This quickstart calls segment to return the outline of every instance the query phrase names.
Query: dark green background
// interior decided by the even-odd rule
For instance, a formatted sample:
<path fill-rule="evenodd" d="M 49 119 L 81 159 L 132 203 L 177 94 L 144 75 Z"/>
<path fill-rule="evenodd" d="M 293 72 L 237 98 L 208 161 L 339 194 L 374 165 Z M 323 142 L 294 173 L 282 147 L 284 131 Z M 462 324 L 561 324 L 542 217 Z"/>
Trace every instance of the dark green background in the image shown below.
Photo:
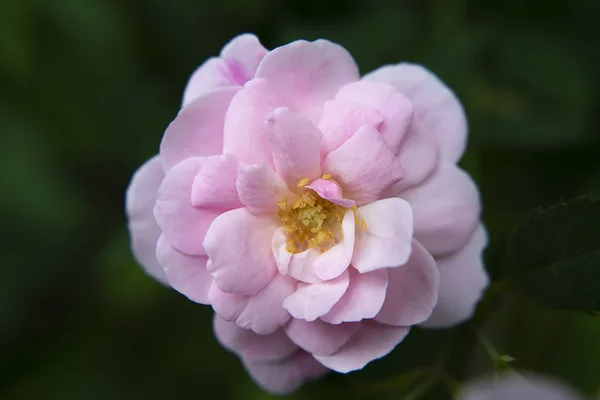
<path fill-rule="evenodd" d="M 212 334 L 210 308 L 197 305 L 146 277 L 129 254 L 122 195 L 135 168 L 155 153 L 164 129 L 177 112 L 187 76 L 206 58 L 217 53 L 232 36 L 247 31 L 256 33 L 268 49 L 299 38 L 326 38 L 342 44 L 354 55 L 363 73 L 384 64 L 405 61 L 421 62 L 442 77 L 460 95 L 469 116 L 471 137 L 463 165 L 480 184 L 492 244 L 486 258 L 493 277 L 500 277 L 504 239 L 531 209 L 600 188 L 600 62 L 598 51 L 600 4 L 599 0 L 440 0 L 434 1 L 276 0 L 137 0 L 3 0 L 0 7 L 0 399 L 154 399 L 175 398 L 268 399 L 249 379 L 237 359 L 218 346 Z M 517 296 L 510 296 L 486 323 L 485 332 L 501 351 L 517 358 L 516 367 L 552 373 L 592 394 L 600 387 L 600 320 L 580 313 L 546 311 Z M 449 332 L 414 331 L 389 357 L 349 376 L 333 376 L 297 392 L 297 399 L 378 397 L 401 398 L 404 372 L 434 359 Z M 478 375 L 491 369 L 476 345 L 459 346 L 448 362 L 455 377 Z M 434 391 L 429 397 L 444 399 L 444 391 Z"/>

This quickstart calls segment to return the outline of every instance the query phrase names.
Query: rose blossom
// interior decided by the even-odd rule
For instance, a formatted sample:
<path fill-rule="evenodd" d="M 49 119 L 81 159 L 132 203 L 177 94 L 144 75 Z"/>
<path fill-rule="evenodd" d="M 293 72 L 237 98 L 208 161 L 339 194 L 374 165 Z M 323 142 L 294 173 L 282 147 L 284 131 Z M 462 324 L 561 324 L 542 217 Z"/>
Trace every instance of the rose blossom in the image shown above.
<path fill-rule="evenodd" d="M 356 64 L 346 49 L 325 40 L 297 41 L 268 52 L 252 34 L 235 37 L 216 58 L 209 59 L 194 72 L 185 90 L 182 109 L 164 134 L 158 155 L 145 163 L 134 176 L 127 193 L 127 210 L 134 254 L 149 274 L 196 302 L 211 305 L 215 311 L 214 331 L 223 346 L 240 356 L 251 376 L 267 391 L 289 393 L 305 381 L 332 370 L 345 373 L 359 369 L 390 352 L 416 324 L 439 328 L 468 320 L 488 280 L 480 259 L 487 240 L 480 218 L 479 192 L 470 177 L 456 165 L 465 148 L 467 129 L 464 111 L 454 94 L 428 70 L 413 64 L 388 65 L 360 78 Z"/>
<path fill-rule="evenodd" d="M 558 382 L 545 377 L 534 375 L 521 376 L 517 375 L 511 375 L 498 379 L 484 379 L 468 384 L 464 389 L 459 398 L 461 400 L 570 400 L 582 400 L 582 397 L 570 389 Z"/>

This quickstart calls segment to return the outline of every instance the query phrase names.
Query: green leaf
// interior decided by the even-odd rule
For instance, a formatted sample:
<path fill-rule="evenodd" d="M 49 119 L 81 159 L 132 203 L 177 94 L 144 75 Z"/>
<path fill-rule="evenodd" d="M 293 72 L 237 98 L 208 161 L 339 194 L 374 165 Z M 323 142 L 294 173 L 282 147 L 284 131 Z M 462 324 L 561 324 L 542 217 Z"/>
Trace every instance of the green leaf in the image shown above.
<path fill-rule="evenodd" d="M 548 307 L 578 310 L 597 315 L 600 305 L 600 199 L 592 196 L 586 196 L 574 199 L 543 210 L 536 211 L 523 226 L 517 229 L 509 240 L 506 260 L 512 274 L 519 277 L 520 288 L 535 301 Z"/>

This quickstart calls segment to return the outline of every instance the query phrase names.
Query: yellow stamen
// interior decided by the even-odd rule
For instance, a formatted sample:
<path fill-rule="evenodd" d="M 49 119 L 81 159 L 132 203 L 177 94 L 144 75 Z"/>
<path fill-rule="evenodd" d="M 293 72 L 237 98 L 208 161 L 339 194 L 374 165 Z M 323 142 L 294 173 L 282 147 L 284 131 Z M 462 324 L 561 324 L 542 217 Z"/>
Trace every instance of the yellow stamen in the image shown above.
<path fill-rule="evenodd" d="M 363 231 L 365 231 L 366 233 L 367 229 L 367 225 L 365 220 L 362 220 L 362 227 Z"/>
<path fill-rule="evenodd" d="M 305 186 L 309 183 L 309 178 L 302 178 L 304 179 L 300 179 L 297 185 L 298 188 L 301 188 Z"/>
<path fill-rule="evenodd" d="M 323 174 L 322 177 L 323 180 L 329 180 L 333 177 L 329 174 Z"/>

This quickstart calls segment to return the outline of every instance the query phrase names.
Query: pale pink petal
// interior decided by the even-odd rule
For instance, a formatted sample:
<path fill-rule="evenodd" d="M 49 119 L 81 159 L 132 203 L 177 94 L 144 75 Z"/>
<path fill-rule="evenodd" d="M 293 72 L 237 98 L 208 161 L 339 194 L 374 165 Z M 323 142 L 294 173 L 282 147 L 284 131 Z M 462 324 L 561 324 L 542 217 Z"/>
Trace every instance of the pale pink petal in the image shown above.
<path fill-rule="evenodd" d="M 225 118 L 223 133 L 223 153 L 230 154 L 249 164 L 259 164 L 264 161 L 273 167 L 273 161 L 270 147 L 264 129 L 265 122 L 272 111 L 279 107 L 287 105 L 282 97 L 273 90 L 271 85 L 264 79 L 253 79 L 245 84 L 242 90 L 233 97 Z"/>
<path fill-rule="evenodd" d="M 321 363 L 326 367 L 341 373 L 346 373 L 360 369 L 373 360 L 381 358 L 391 352 L 404 338 L 408 333 L 410 328 L 406 327 L 394 327 L 369 321 L 361 322 L 361 327 L 343 347 L 335 353 L 326 356 L 318 355 L 314 355 L 315 359 Z"/>
<path fill-rule="evenodd" d="M 402 197 L 410 203 L 413 210 L 414 222 L 414 237 L 422 244 L 436 257 L 456 251 L 463 247 L 478 224 L 481 209 L 478 190 L 474 182 L 465 172 L 454 165 L 444 162 L 439 165 L 436 172 L 425 182 L 419 186 L 403 192 Z"/>
<path fill-rule="evenodd" d="M 314 269 L 316 262 L 323 254 L 320 249 L 312 248 L 299 253 L 291 255 L 287 273 L 296 280 L 307 283 L 320 283 L 325 281 L 317 276 Z"/>
<path fill-rule="evenodd" d="M 356 243 L 352 259 L 352 265 L 362 273 L 388 267 L 395 267 L 405 264 L 409 258 L 412 246 L 413 224 L 413 217 L 411 207 L 405 200 L 398 198 L 390 198 L 377 201 L 359 208 L 358 213 L 358 218 L 365 221 L 366 231 L 360 227 L 356 230 Z"/>
<path fill-rule="evenodd" d="M 340 186 L 334 181 L 330 179 L 322 179 L 320 178 L 310 183 L 312 184 L 305 186 L 308 189 L 314 190 L 321 197 L 331 202 L 342 206 L 348 208 L 352 207 L 355 203 L 354 201 L 349 199 L 345 199 L 342 194 L 342 190 Z"/>
<path fill-rule="evenodd" d="M 379 322 L 397 326 L 411 326 L 422 322 L 429 318 L 438 299 L 438 291 L 440 279 L 440 274 L 435 261 L 425 248 L 416 241 L 413 241 L 413 247 L 410 259 L 405 265 L 394 268 L 388 268 L 388 288 L 384 304 L 375 319 Z"/>
<path fill-rule="evenodd" d="M 167 241 L 178 250 L 189 255 L 206 255 L 202 242 L 210 225 L 222 211 L 194 208 L 191 203 L 191 190 L 194 179 L 201 169 L 205 159 L 204 157 L 193 157 L 183 161 L 172 168 L 163 181 L 159 189 L 156 204 L 154 208 L 154 215 Z"/>
<path fill-rule="evenodd" d="M 410 129 L 401 144 L 398 159 L 405 172 L 404 178 L 385 191 L 384 197 L 402 197 L 403 191 L 416 186 L 420 184 L 428 178 L 435 170 L 441 160 L 439 154 L 437 142 L 430 132 L 416 132 Z"/>
<path fill-rule="evenodd" d="M 281 395 L 290 393 L 294 391 L 307 381 L 313 380 L 326 374 L 330 371 L 319 363 L 309 354 L 303 351 L 299 351 L 289 358 L 285 360 L 277 362 L 259 362 L 243 360 L 245 367 L 254 381 L 266 391 L 275 394 Z"/>
<path fill-rule="evenodd" d="M 384 117 L 384 123 L 379 130 L 386 141 L 389 147 L 394 153 L 398 153 L 402 141 L 411 124 L 413 116 L 413 107 L 411 102 L 402 94 L 398 92 L 393 86 L 383 83 L 365 81 L 361 81 L 352 83 L 345 86 L 336 94 L 336 99 L 344 99 L 358 102 L 369 105 L 377 110 Z"/>
<path fill-rule="evenodd" d="M 356 322 L 375 317 L 380 310 L 386 297 L 386 291 L 388 287 L 388 273 L 386 269 L 381 269 L 365 273 L 359 273 L 355 268 L 350 269 L 350 284 L 344 296 L 333 307 L 328 313 L 321 317 L 321 319 L 332 324 L 339 324 L 343 322 Z"/>
<path fill-rule="evenodd" d="M 345 271 L 340 276 L 332 280 L 315 284 L 299 283 L 296 291 L 285 299 L 283 303 L 283 307 L 288 310 L 293 317 L 309 321 L 313 321 L 317 318 L 327 313 L 339 300 L 343 295 L 347 289 L 349 284 L 349 273 Z"/>
<path fill-rule="evenodd" d="M 208 156 L 222 153 L 223 143 L 223 134 L 225 115 L 234 95 L 238 92 L 239 88 L 230 87 L 216 90 L 205 94 L 185 106 L 167 128 L 160 145 L 160 155 L 165 171 L 169 171 L 173 166 L 188 158 L 196 156 Z"/>
<path fill-rule="evenodd" d="M 238 197 L 236 186 L 238 163 L 234 156 L 222 155 L 208 157 L 204 162 L 201 170 L 195 178 L 192 186 L 191 199 L 193 206 L 200 207 L 223 209 L 227 210 L 241 207 L 243 206 Z"/>
<path fill-rule="evenodd" d="M 292 319 L 285 329 L 286 333 L 291 340 L 303 349 L 312 354 L 319 355 L 329 355 L 335 352 L 345 344 L 359 328 L 361 324 L 353 322 L 334 325 L 325 322 L 318 319 L 314 321 L 310 322 L 298 319 Z"/>
<path fill-rule="evenodd" d="M 212 90 L 228 86 L 241 86 L 247 81 L 253 78 L 259 63 L 268 51 L 263 47 L 255 36 L 251 34 L 243 34 L 234 38 L 223 48 L 220 58 L 210 58 L 195 70 L 188 82 L 184 92 L 183 103 L 184 106 L 192 101 L 196 98 Z"/>
<path fill-rule="evenodd" d="M 342 221 L 342 228 L 343 236 L 339 242 L 331 248 L 320 255 L 315 261 L 313 268 L 314 272 L 320 279 L 329 280 L 336 278 L 346 271 L 351 262 L 355 240 L 355 225 L 354 212 L 351 210 L 347 210 Z"/>
<path fill-rule="evenodd" d="M 322 112 L 323 104 L 326 100 L 331 99 L 340 87 L 359 78 L 358 69 L 352 57 L 343 47 L 325 40 L 319 40 L 312 42 L 300 40 L 275 49 L 268 53 L 257 68 L 256 77 L 268 79 L 279 94 L 287 99 L 291 108 L 309 118 L 312 122 L 317 123 Z"/>
<path fill-rule="evenodd" d="M 240 208 L 220 215 L 216 218 L 208 230 L 203 243 L 210 260 L 207 266 L 208 270 L 221 290 L 225 292 L 246 295 L 255 294 L 269 282 L 277 270 L 271 249 L 271 240 L 276 227 L 275 220 L 254 215 L 244 208 Z"/>
<path fill-rule="evenodd" d="M 153 209 L 156 201 L 158 189 L 164 177 L 164 173 L 159 157 L 155 156 L 143 164 L 134 174 L 126 193 L 126 210 L 128 218 L 128 227 L 131 238 L 131 246 L 134 257 L 147 273 L 162 283 L 167 284 L 168 282 L 161 266 L 156 258 L 156 247 L 161 231 L 157 224 L 153 214 Z"/>
<path fill-rule="evenodd" d="M 321 146 L 321 153 L 323 157 L 339 147 L 363 125 L 370 126 L 378 131 L 384 122 L 383 116 L 378 111 L 371 107 L 357 102 L 339 99 L 325 101 L 323 113 L 321 117 L 318 126 L 323 134 L 323 140 Z"/>
<path fill-rule="evenodd" d="M 248 303 L 251 296 L 242 295 L 227 293 L 223 292 L 214 281 L 213 281 L 209 289 L 208 295 L 208 299 L 214 310 L 220 317 L 227 321 L 235 321 L 240 315 Z"/>
<path fill-rule="evenodd" d="M 159 262 L 163 268 L 171 286 L 176 290 L 195 302 L 203 304 L 209 304 L 208 292 L 212 282 L 212 278 L 206 268 L 207 256 L 190 256 L 182 253 L 173 248 L 162 235 L 157 242 L 156 255 Z"/>
<path fill-rule="evenodd" d="M 323 168 L 324 173 L 331 174 L 344 189 L 346 196 L 356 201 L 358 205 L 368 204 L 380 198 L 383 191 L 403 178 L 404 172 L 394 153 L 388 148 L 380 133 L 371 127 L 363 126 L 351 137 L 337 149 L 332 152 L 325 158 Z"/>
<path fill-rule="evenodd" d="M 275 170 L 287 183 L 289 188 L 295 188 L 300 180 L 306 178 L 310 180 L 316 179 L 321 175 L 320 150 L 322 135 L 318 128 L 306 118 L 286 108 L 278 108 L 270 114 L 265 124 L 265 130 L 273 155 Z"/>
<path fill-rule="evenodd" d="M 404 63 L 396 65 L 382 67 L 366 75 L 363 79 L 371 81 L 385 82 L 393 85 L 411 101 L 414 107 L 414 115 L 412 129 L 422 132 L 432 132 L 440 145 L 440 150 L 443 158 L 452 163 L 459 160 L 465 150 L 467 135 L 467 124 L 464 109 L 455 95 L 440 79 L 431 72 L 419 65 Z"/>
<path fill-rule="evenodd" d="M 298 347 L 290 340 L 282 329 L 268 335 L 258 335 L 250 330 L 244 329 L 238 326 L 233 322 L 227 321 L 215 314 L 213 325 L 216 336 L 222 346 L 247 360 L 258 361 L 276 361 L 286 359 L 295 352 L 298 351 Z"/>
<path fill-rule="evenodd" d="M 273 234 L 271 246 L 273 254 L 279 273 L 283 275 L 287 275 L 289 271 L 289 268 L 292 255 L 287 249 L 287 238 L 284 227 L 278 227 Z"/>
<path fill-rule="evenodd" d="M 480 224 L 465 247 L 454 254 L 437 259 L 440 275 L 440 285 L 437 304 L 431 316 L 423 325 L 427 327 L 442 327 L 456 325 L 470 318 L 473 314 L 477 303 L 480 299 L 488 285 L 489 280 L 483 264 L 483 251 L 487 244 L 487 235 L 484 226 Z"/>
<path fill-rule="evenodd" d="M 259 165 L 252 165 L 240 164 L 238 171 L 238 177 L 236 185 L 239 198 L 249 211 L 256 214 L 268 213 L 272 213 L 278 208 L 277 203 L 283 200 L 285 196 L 289 201 L 291 196 L 285 183 L 281 177 L 275 173 L 270 166 L 264 162 Z"/>
<path fill-rule="evenodd" d="M 256 333 L 263 335 L 272 333 L 288 321 L 291 317 L 287 310 L 284 309 L 282 305 L 285 298 L 294 292 L 296 285 L 296 281 L 288 277 L 276 274 L 272 280 L 261 290 L 256 294 L 251 296 L 247 304 L 235 322 L 239 326 L 246 329 L 250 329 Z"/>
<path fill-rule="evenodd" d="M 459 400 L 585 400 L 583 396 L 554 378 L 535 375 L 527 372 L 525 375 L 514 373 L 499 377 L 495 376 L 477 380 L 473 382 L 468 382 L 460 393 Z"/>

